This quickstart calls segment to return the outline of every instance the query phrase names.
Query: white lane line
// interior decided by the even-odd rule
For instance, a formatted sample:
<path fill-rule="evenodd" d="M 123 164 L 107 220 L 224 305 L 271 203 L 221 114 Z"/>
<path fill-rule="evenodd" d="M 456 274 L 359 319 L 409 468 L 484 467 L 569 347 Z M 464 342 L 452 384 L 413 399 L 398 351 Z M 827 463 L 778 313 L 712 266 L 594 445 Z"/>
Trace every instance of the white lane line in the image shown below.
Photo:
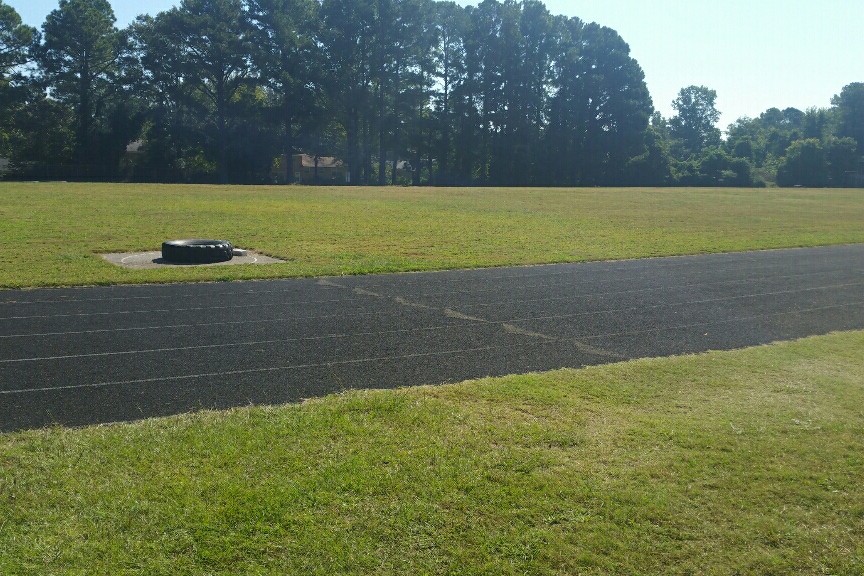
<path fill-rule="evenodd" d="M 447 308 L 443 309 L 444 316 L 466 322 L 427 327 L 369 332 L 348 333 L 285 339 L 279 339 L 182 347 L 172 347 L 123 351 L 37 357 L 0 360 L 0 364 L 7 364 L 95 357 L 101 357 L 220 348 L 227 347 L 237 347 L 292 342 L 321 340 L 362 336 L 366 337 L 399 333 L 406 333 L 450 329 L 464 329 L 468 327 L 480 325 L 493 326 L 501 326 L 508 332 L 508 326 L 515 328 L 514 323 L 582 317 L 627 312 L 710 303 L 823 290 L 832 288 L 864 285 L 864 283 L 853 283 L 811 288 L 705 299 L 597 310 L 566 314 L 539 316 L 533 316 L 500 320 L 489 320 L 468 316 L 451 310 Z M 182 327 L 209 326 L 209 324 L 181 326 Z M 579 338 L 594 338 L 591 334 Z M 343 316 L 335 315 L 328 318 Z"/>
<path fill-rule="evenodd" d="M 528 343 L 472 348 L 389 356 L 385 356 L 295 365 L 289 365 L 217 372 L 96 383 L 59 386 L 40 387 L 12 390 L 0 390 L 0 396 L 20 395 L 30 393 L 59 391 L 139 384 L 231 376 L 312 368 L 317 368 L 417 358 L 462 354 L 466 353 L 542 346 L 556 344 L 568 344 L 568 340 L 550 341 L 537 339 Z M 793 315 L 863 305 L 864 301 L 845 304 L 825 306 L 796 310 L 746 316 L 719 321 L 686 324 L 650 329 L 617 332 L 580 337 L 580 340 L 584 340 L 623 336 L 638 335 L 693 328 L 701 328 L 769 317 Z"/>
<path fill-rule="evenodd" d="M 374 316 L 378 313 L 369 312 L 365 313 L 342 314 L 318 316 L 293 316 L 251 320 L 229 321 L 205 323 L 190 323 L 166 325 L 119 328 L 96 329 L 77 331 L 47 332 L 43 333 L 23 334 L 0 335 L 0 339 L 59 336 L 103 333 L 126 332 L 169 329 L 189 328 L 251 324 L 261 324 L 308 320 L 316 320 L 336 318 Z"/>
<path fill-rule="evenodd" d="M 593 315 L 601 313 L 608 313 L 668 307 L 684 306 L 694 304 L 701 304 L 721 302 L 759 297 L 803 293 L 838 288 L 858 286 L 864 286 L 864 282 L 859 283 L 850 283 L 800 289 L 731 296 L 681 302 L 642 306 L 638 306 L 602 311 L 593 311 L 559 315 L 535 316 L 511 319 L 507 322 L 525 322 L 535 320 L 545 320 L 577 317 L 587 315 Z"/>
<path fill-rule="evenodd" d="M 803 309 L 737 317 L 723 320 L 686 324 L 657 328 L 638 330 L 633 330 L 593 335 L 580 336 L 580 340 L 588 340 L 620 336 L 627 336 L 638 335 L 661 332 L 665 331 L 707 327 L 776 316 L 788 316 L 834 309 L 846 308 L 852 306 L 859 306 L 864 305 L 864 301 L 859 301 L 850 303 L 807 308 Z"/>
<path fill-rule="evenodd" d="M 77 313 L 0 317 L 0 321 L 85 317 L 115 316 L 139 314 L 241 309 L 285 307 L 286 302 L 272 302 L 270 303 L 242 304 L 227 306 L 208 306 L 168 309 L 155 309 Z M 586 298 L 629 293 L 671 290 L 665 287 L 647 288 L 618 291 L 596 292 L 591 294 L 577 295 L 571 295 L 566 297 L 533 299 L 511 300 L 459 305 L 464 308 L 494 306 L 509 303 L 520 303 L 568 300 L 579 298 Z M 715 282 L 704 282 L 689 284 L 677 284 L 671 289 L 690 288 L 704 286 L 717 286 L 727 284 L 753 283 L 765 281 L 774 281 L 794 278 L 823 275 L 820 273 L 808 273 L 773 277 L 763 277 Z M 320 304 L 359 302 L 357 298 L 342 299 L 318 300 L 290 302 L 290 306 L 300 306 Z M 380 294 L 356 288 L 352 292 L 361 295 L 384 297 Z M 416 296 L 420 298 L 438 293 L 424 293 Z M 551 285 L 530 286 L 531 289 L 546 287 Z M 465 293 L 485 292 L 485 290 L 465 291 Z M 849 272 L 848 268 L 836 271 Z M 445 294 L 454 294 L 453 290 Z M 579 287 L 573 286 L 574 290 Z M 856 273 L 863 271 L 852 271 Z"/>
<path fill-rule="evenodd" d="M 42 387 L 14 390 L 0 390 L 0 395 L 13 395 L 30 393 L 81 389 L 160 382 L 196 379 L 281 371 L 314 368 L 323 368 L 336 366 L 409 359 L 415 358 L 441 356 L 524 347 L 524 343 L 519 345 L 495 346 L 417 353 L 403 355 L 385 356 L 294 365 L 287 365 L 228 371 L 131 380 L 49 387 Z"/>
<path fill-rule="evenodd" d="M 199 311 L 224 310 L 262 308 L 284 307 L 286 303 L 269 303 L 265 304 L 253 304 L 222 306 L 207 306 L 183 308 L 134 310 L 101 312 L 57 314 L 22 316 L 0 317 L 0 321 L 11 320 L 23 320 L 40 319 L 82 317 L 116 316 L 127 315 L 157 313 L 190 312 Z M 340 300 L 348 303 L 349 302 L 357 302 L 358 299 Z M 291 303 L 301 305 L 305 303 Z M 325 301 L 319 303 L 329 303 Z"/>
<path fill-rule="evenodd" d="M 276 344 L 281 344 L 295 342 L 316 341 L 358 337 L 370 337 L 397 334 L 434 331 L 456 328 L 462 329 L 480 327 L 478 323 L 464 323 L 415 328 L 398 329 L 374 332 L 336 333 L 317 336 L 238 342 L 178 347 L 171 347 L 105 352 L 51 356 L 0 360 L 0 364 L 8 364 L 43 361 L 128 355 L 196 350 Z"/>
<path fill-rule="evenodd" d="M 765 281 L 775 281 L 814 276 L 824 276 L 822 272 L 816 273 L 798 274 L 779 276 L 752 278 L 714 282 L 704 282 L 684 284 L 675 284 L 673 288 L 665 287 L 641 288 L 585 294 L 572 294 L 561 297 L 549 297 L 533 299 L 516 299 L 478 303 L 460 304 L 460 308 L 467 308 L 499 306 L 503 304 L 518 304 L 542 302 L 573 301 L 580 299 L 638 293 L 670 291 L 686 288 L 693 288 L 740 284 L 753 284 Z M 837 271 L 849 271 L 847 267 Z"/>
<path fill-rule="evenodd" d="M 217 292 L 203 295 L 197 292 L 191 292 L 169 295 L 127 296 L 123 297 L 89 298 L 69 298 L 21 301 L 12 300 L 0 301 L 0 305 L 19 305 L 82 302 L 195 298 L 242 296 L 248 294 L 265 294 L 292 293 L 298 290 L 255 290 Z M 577 267 L 598 263 L 596 262 L 583 262 L 572 264 L 554 264 L 538 266 L 559 266 L 576 267 L 565 271 L 519 275 L 478 277 L 477 280 L 487 281 L 492 280 L 518 280 L 575 275 L 583 269 Z M 672 266 L 660 265 L 655 261 L 651 270 L 638 270 L 638 274 L 632 277 L 602 279 L 598 282 L 616 281 L 627 282 L 657 275 L 656 267 L 667 268 Z M 737 270 L 738 274 L 781 267 L 789 267 L 788 263 L 769 264 L 754 259 L 753 262 L 759 265 L 752 268 Z M 313 285 L 298 287 L 302 290 L 313 287 L 328 288 L 342 287 L 322 279 Z M 599 272 L 614 272 L 631 269 L 633 263 L 642 260 L 626 260 L 631 266 L 620 266 L 616 268 L 606 267 Z M 816 271 L 809 274 L 815 275 L 849 270 L 848 264 L 842 267 Z M 427 284 L 425 280 L 417 282 L 403 282 L 399 284 L 400 289 L 420 284 Z M 302 278 L 288 278 L 279 280 L 270 280 L 266 282 L 304 282 Z M 556 283 L 527 286 L 531 288 L 557 285 Z M 459 272 L 482 272 L 483 269 L 470 269 Z M 452 291 L 426 293 L 430 295 L 452 293 Z M 373 283 L 366 286 L 393 286 L 377 283 Z M 146 287 L 156 289 L 164 287 L 158 284 Z M 121 289 L 129 287 L 119 285 L 111 288 Z M 710 271 L 715 272 L 722 269 L 715 266 Z M 440 274 L 448 271 L 432 272 L 427 274 Z M 593 279 L 589 283 L 597 283 Z"/>
<path fill-rule="evenodd" d="M 624 272 L 632 271 L 638 273 L 631 278 L 624 278 L 623 281 L 655 276 L 658 272 L 667 274 L 673 272 L 692 273 L 686 268 L 697 266 L 704 266 L 706 262 L 693 262 L 683 266 L 678 266 L 671 264 L 658 263 L 657 260 L 665 258 L 674 259 L 687 257 L 672 257 L 648 258 L 622 261 L 627 265 L 615 266 L 606 266 L 598 270 L 590 270 L 590 274 Z M 477 276 L 477 280 L 489 281 L 500 280 L 520 280 L 575 275 L 579 273 L 586 272 L 585 268 L 589 266 L 610 263 L 602 261 L 583 261 L 585 262 L 531 265 L 527 268 L 552 267 L 565 267 L 569 269 L 558 272 L 550 272 L 535 274 L 488 276 Z M 722 263 L 711 267 L 710 271 L 733 271 L 739 274 L 768 269 L 792 267 L 799 263 L 778 262 L 772 263 L 757 259 L 749 259 L 738 262 Z M 427 280 L 412 282 L 401 282 L 399 287 L 408 287 L 419 284 L 426 284 Z M 489 270 L 480 268 L 454 271 L 468 274 Z M 635 267 L 636 262 L 641 263 L 650 263 L 651 267 L 647 270 L 642 266 Z M 385 287 L 391 284 L 369 283 L 369 287 Z M 443 270 L 427 272 L 431 274 L 445 274 L 452 271 Z M 848 270 L 848 266 L 835 269 L 839 271 Z M 751 267 L 742 267 L 741 264 L 755 264 Z M 474 280 L 475 278 L 463 278 L 458 280 Z M 698 268 L 692 272 L 699 272 L 702 268 Z M 407 274 L 423 274 L 423 272 Z M 697 256 L 712 256 L 703 254 Z M 453 281 L 448 279 L 444 282 Z"/>
<path fill-rule="evenodd" d="M 13 320 L 43 319 L 54 318 L 83 317 L 110 316 L 155 313 L 187 312 L 192 311 L 215 310 L 242 309 L 274 307 L 284 305 L 281 303 L 272 303 L 268 304 L 254 304 L 223 306 L 208 306 L 168 309 L 154 309 L 101 312 L 77 313 L 39 315 L 0 317 L 0 321 Z"/>
<path fill-rule="evenodd" d="M 561 287 L 564 283 L 553 283 L 526 285 L 519 285 L 515 287 L 500 284 L 492 288 L 454 290 L 450 289 L 430 292 L 423 292 L 411 295 L 415 298 L 425 298 L 458 294 L 464 294 L 468 295 L 500 292 L 504 291 L 508 292 L 533 290 L 552 287 Z M 620 278 L 612 278 L 582 282 L 575 282 L 566 286 L 575 290 L 584 290 L 593 286 L 609 284 L 631 284 L 646 279 L 656 278 L 658 274 L 646 274 L 635 278 L 630 277 Z M 823 276 L 838 272 L 851 272 L 848 266 L 841 269 L 835 269 L 828 271 L 821 271 L 805 274 L 809 276 Z M 769 280 L 773 278 L 782 278 L 784 277 L 761 276 L 746 278 L 751 281 Z M 705 281 L 697 284 L 706 285 L 720 284 L 720 282 Z M 864 272 L 859 269 L 853 269 L 852 274 L 860 274 Z M 684 286 L 678 280 L 685 280 L 676 278 L 675 286 Z M 670 278 L 663 277 L 667 282 Z M 668 289 L 664 287 L 659 289 Z"/>
<path fill-rule="evenodd" d="M 265 319 L 202 323 L 193 323 L 137 327 L 97 329 L 76 331 L 62 331 L 52 332 L 0 335 L 0 339 L 77 335 L 155 330 L 255 324 L 274 323 L 293 321 L 316 320 L 335 318 L 374 316 L 379 314 L 374 312 L 362 313 L 340 314 L 317 316 L 293 316 Z M 644 309 L 715 302 L 775 295 L 788 294 L 864 285 L 864 281 L 859 283 L 847 283 L 785 291 L 758 293 L 708 299 L 618 308 L 606 309 L 559 315 L 533 316 L 497 321 L 489 321 L 490 323 L 515 322 L 525 322 L 533 320 L 543 320 L 567 318 Z M 600 293 L 591 296 L 600 296 L 627 293 L 631 291 L 618 291 L 620 292 Z M 439 309 L 423 305 L 414 306 L 430 310 Z M 638 292 L 644 289 L 639 289 L 631 292 Z"/>

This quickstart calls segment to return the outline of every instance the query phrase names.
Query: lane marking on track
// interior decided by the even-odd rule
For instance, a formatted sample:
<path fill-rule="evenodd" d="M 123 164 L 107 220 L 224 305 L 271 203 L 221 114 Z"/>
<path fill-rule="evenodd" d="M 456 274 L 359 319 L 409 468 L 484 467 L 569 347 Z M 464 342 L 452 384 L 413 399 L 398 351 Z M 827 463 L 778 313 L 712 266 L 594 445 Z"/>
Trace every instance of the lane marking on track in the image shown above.
<path fill-rule="evenodd" d="M 75 331 L 65 331 L 23 334 L 0 335 L 0 339 L 58 336 L 121 332 L 143 331 L 152 330 L 187 328 L 257 324 L 278 323 L 292 321 L 317 320 L 335 318 L 377 316 L 377 313 L 370 312 L 366 313 L 343 314 L 320 316 L 293 316 L 263 319 L 201 323 L 190 323 L 167 325 L 98 329 Z"/>
<path fill-rule="evenodd" d="M 425 298 L 465 294 L 466 295 L 493 293 L 505 291 L 511 292 L 516 290 L 521 291 L 535 290 L 545 288 L 561 287 L 563 283 L 547 283 L 545 284 L 521 285 L 514 287 L 501 285 L 491 288 L 457 290 L 449 289 L 431 292 L 422 292 L 412 296 L 419 298 Z M 840 269 L 832 270 L 828 272 L 822 271 L 798 275 L 749 277 L 745 280 L 725 281 L 709 281 L 693 283 L 678 282 L 678 278 L 673 280 L 676 287 L 706 285 L 717 285 L 729 282 L 739 283 L 744 282 L 758 282 L 805 276 L 816 276 L 823 277 L 836 272 L 852 273 L 853 277 L 864 274 L 864 270 L 858 269 L 851 269 L 847 267 Z M 647 274 L 639 278 L 613 278 L 595 281 L 570 283 L 566 287 L 575 290 L 586 290 L 598 284 L 602 285 L 611 284 L 630 284 L 646 278 L 656 278 L 657 274 Z M 656 289 L 669 289 L 664 286 Z M 664 280 L 671 280 L 664 277 Z"/>
<path fill-rule="evenodd" d="M 50 356 L 0 360 L 0 364 L 9 364 L 31 362 L 114 356 L 185 351 L 262 345 L 349 338 L 358 337 L 369 337 L 420 332 L 436 331 L 457 328 L 461 329 L 478 327 L 476 323 L 464 323 L 405 329 L 398 329 L 374 332 L 362 332 L 338 333 L 316 336 L 236 342 L 202 345 L 143 349 Z"/>
<path fill-rule="evenodd" d="M 202 323 L 192 323 L 137 327 L 96 329 L 77 331 L 65 331 L 0 335 L 0 339 L 61 336 L 107 333 L 206 327 L 275 323 L 294 321 L 317 320 L 335 318 L 377 316 L 378 312 L 341 314 L 318 316 L 293 316 L 265 319 Z M 698 300 L 597 310 L 561 315 L 534 316 L 501 320 L 485 320 L 464 316 L 475 321 L 483 321 L 492 323 L 509 322 L 525 322 L 535 320 L 545 320 L 595 315 L 628 311 L 680 306 L 777 295 L 823 290 L 832 288 L 864 285 L 864 282 L 812 287 L 794 290 L 749 294 Z M 398 297 L 393 299 L 406 306 L 430 310 L 438 310 L 427 305 L 412 303 Z M 610 294 L 628 293 L 628 291 L 609 293 Z M 454 314 L 453 319 L 460 317 Z"/>
<path fill-rule="evenodd" d="M 627 281 L 656 276 L 659 268 L 661 273 L 668 273 L 673 271 L 667 269 L 672 268 L 685 274 L 689 273 L 688 267 L 704 266 L 706 262 L 694 262 L 686 266 L 661 265 L 655 259 L 647 258 L 636 260 L 626 260 L 626 265 L 620 266 L 614 266 L 604 265 L 600 270 L 590 270 L 591 274 L 633 271 L 637 273 L 632 277 L 605 279 L 600 281 L 613 280 Z M 594 267 L 607 262 L 587 261 L 583 262 L 527 266 L 528 268 L 549 267 L 563 267 L 567 270 L 534 274 L 490 276 L 479 276 L 488 269 L 474 269 L 460 270 L 455 272 L 478 273 L 477 278 L 460 278 L 460 280 L 503 281 L 510 280 L 539 279 L 563 276 L 573 276 L 587 272 L 586 267 Z M 799 263 L 778 262 L 774 263 L 754 259 L 744 261 L 755 266 L 744 268 L 734 262 L 719 266 L 711 266 L 710 271 L 745 273 L 778 268 L 788 268 Z M 427 280 L 411 282 L 401 282 L 400 287 L 408 287 L 419 284 L 427 284 Z M 370 283 L 366 286 L 379 287 L 387 287 L 391 284 L 375 283 Z M 850 268 L 847 262 L 845 266 L 834 269 L 841 272 Z M 651 264 L 651 268 L 646 270 L 641 266 L 643 262 Z M 433 272 L 427 274 L 445 274 L 452 271 Z M 424 272 L 408 273 L 409 274 L 424 274 Z M 694 272 L 698 273 L 701 268 L 697 268 Z M 640 265 L 634 269 L 637 261 Z"/>
<path fill-rule="evenodd" d="M 457 319 L 470 321 L 471 322 L 486 323 L 490 322 L 488 320 L 464 314 L 449 308 L 444 308 L 443 312 L 446 317 Z"/>
<path fill-rule="evenodd" d="M 639 288 L 606 292 L 600 292 L 589 294 L 573 294 L 561 297 L 550 297 L 531 299 L 518 299 L 478 303 L 462 304 L 461 306 L 466 308 L 499 306 L 508 303 L 521 304 L 541 302 L 573 301 L 580 299 L 649 292 L 668 291 L 693 288 L 711 287 L 727 285 L 760 283 L 767 280 L 778 281 L 811 276 L 823 276 L 822 272 L 771 277 L 767 277 L 755 279 L 751 278 L 716 282 L 704 282 L 688 284 L 677 284 L 672 288 L 667 287 Z"/>
<path fill-rule="evenodd" d="M 353 292 L 358 295 L 365 296 L 369 296 L 377 298 L 382 298 L 382 295 L 375 292 L 369 291 L 362 288 L 353 288 Z"/>
<path fill-rule="evenodd" d="M 512 299 L 489 302 L 460 304 L 460 307 L 487 307 L 510 303 L 548 302 L 581 299 L 631 293 L 676 290 L 684 288 L 697 288 L 703 286 L 717 286 L 729 284 L 746 284 L 767 281 L 774 281 L 813 276 L 823 276 L 822 272 L 771 277 L 763 277 L 715 282 L 705 282 L 686 284 L 676 284 L 671 290 L 668 286 L 603 292 L 596 292 L 589 294 L 575 294 L 564 297 L 553 297 L 534 299 Z M 0 317 L 0 321 L 82 317 L 128 316 L 138 314 L 240 309 L 285 307 L 285 302 L 260 303 L 225 306 L 206 306 L 186 308 L 164 309 L 126 310 L 103 312 L 54 314 L 20 316 Z M 355 294 L 372 296 L 382 298 L 389 298 L 402 305 L 420 308 L 433 308 L 427 305 L 409 301 L 402 297 L 393 297 L 359 289 L 353 289 Z M 290 302 L 290 305 L 296 307 L 320 304 L 352 303 L 360 301 L 355 298 L 342 298 L 340 299 L 314 300 Z M 417 295 L 419 297 L 434 296 L 440 293 L 426 293 Z M 523 288 L 532 289 L 547 287 L 552 285 L 541 285 Z M 330 283 L 331 287 L 349 288 Z M 833 271 L 850 272 L 847 268 Z M 853 270 L 852 273 L 864 273 L 864 271 Z M 441 292 L 449 295 L 455 292 Z M 475 293 L 471 291 L 464 291 L 468 294 Z M 573 286 L 574 291 L 579 286 Z M 482 289 L 475 292 L 484 292 Z"/>
<path fill-rule="evenodd" d="M 792 290 L 778 291 L 744 295 L 731 296 L 689 301 L 676 303 L 664 303 L 664 304 L 636 306 L 599 312 L 584 312 L 569 314 L 564 314 L 541 316 L 533 316 L 521 318 L 510 319 L 509 322 L 523 322 L 535 320 L 544 320 L 577 317 L 585 315 L 593 315 L 599 313 L 606 313 L 649 309 L 676 306 L 684 306 L 696 304 L 703 304 L 769 296 L 774 296 L 786 294 L 794 294 L 839 288 L 864 286 L 864 282 L 856 283 L 841 284 Z"/>
<path fill-rule="evenodd" d="M 243 304 L 224 306 L 206 306 L 183 308 L 130 310 L 120 311 L 57 314 L 21 316 L 0 317 L 0 321 L 13 320 L 48 319 L 53 318 L 87 317 L 114 316 L 155 313 L 191 312 L 198 311 L 223 310 L 279 307 L 284 305 L 284 303 L 268 303 L 266 304 Z M 339 302 L 357 302 L 357 299 L 346 299 Z"/>
<path fill-rule="evenodd" d="M 393 297 L 393 301 L 400 305 L 405 307 L 422 309 L 433 310 L 431 306 L 410 301 L 402 297 Z"/>
<path fill-rule="evenodd" d="M 14 390 L 6 390 L 0 391 L 0 395 L 12 395 L 39 392 L 59 391 L 136 384 L 217 377 L 313 368 L 323 368 L 337 366 L 418 358 L 461 354 L 524 347 L 521 345 L 493 346 L 408 354 L 333 361 L 328 362 L 268 367 L 209 373 L 183 375 L 143 379 L 50 387 L 44 387 Z"/>
<path fill-rule="evenodd" d="M 133 296 L 113 296 L 93 298 L 67 298 L 32 300 L 6 300 L 0 301 L 0 305 L 20 304 L 24 305 L 37 304 L 63 304 L 77 302 L 99 302 L 137 300 L 182 299 L 191 298 L 211 298 L 240 297 L 252 294 L 291 294 L 299 292 L 314 292 L 316 288 L 325 286 L 317 283 L 313 285 L 305 285 L 296 289 L 277 289 L 267 290 L 253 289 L 206 293 L 196 292 L 186 292 L 178 294 L 143 295 Z M 159 284 L 149 284 L 142 287 L 154 290 L 165 289 L 169 285 Z M 129 289 L 129 285 L 118 284 L 110 287 L 112 289 Z M 236 281 L 247 283 L 269 283 L 273 281 Z M 89 287 L 80 289 L 93 291 L 100 290 L 100 287 Z M 300 282 L 304 279 L 287 279 L 281 282 Z M 36 289 L 38 290 L 50 291 L 54 288 Z M 134 286 L 138 289 L 142 286 Z M 204 284 L 199 282 L 199 286 Z"/>
<path fill-rule="evenodd" d="M 417 353 L 402 355 L 384 356 L 294 365 L 287 365 L 195 374 L 169 376 L 152 378 L 59 386 L 37 387 L 13 390 L 0 390 L 0 396 L 19 395 L 33 393 L 63 391 L 173 381 L 231 376 L 312 368 L 323 368 L 344 365 L 400 360 L 498 350 L 524 348 L 525 343 L 515 345 L 490 346 L 442 351 Z M 744 321 L 777 316 L 799 315 L 806 313 L 864 305 L 864 301 L 838 305 L 824 306 L 798 310 L 746 316 L 719 321 L 687 324 L 650 329 L 617 332 L 583 337 L 583 339 L 592 339 L 645 334 L 694 328 L 702 328 Z M 549 341 L 537 339 L 530 345 L 537 346 L 560 344 L 569 344 L 569 341 Z"/>
<path fill-rule="evenodd" d="M 325 278 L 317 280 L 314 284 L 305 284 L 307 280 L 295 278 L 263 281 L 269 283 L 277 282 L 284 283 L 305 283 L 287 291 L 283 289 L 226 291 L 203 294 L 196 292 L 166 295 L 121 296 L 93 298 L 69 298 L 30 300 L 0 300 L 0 305 L 60 304 L 74 302 L 92 302 L 138 300 L 176 299 L 191 298 L 220 298 L 253 294 L 288 294 L 305 291 L 313 287 L 334 288 L 349 288 L 344 285 Z M 538 266 L 576 266 L 574 270 L 537 274 L 483 277 L 476 278 L 483 281 L 498 280 L 541 279 L 550 277 L 575 275 L 581 270 L 578 266 L 586 266 L 597 262 L 584 262 L 574 264 L 542 265 Z M 615 281 L 627 282 L 657 275 L 653 267 L 651 271 L 639 271 L 638 275 L 634 277 L 599 279 L 599 283 Z M 738 270 L 739 274 L 775 268 L 788 267 L 789 263 L 764 264 L 756 259 L 754 262 L 761 265 L 745 270 Z M 802 275 L 816 275 L 837 272 L 849 272 L 848 262 L 845 266 L 807 273 Z M 407 287 L 428 282 L 403 282 L 400 286 Z M 154 284 L 143 288 L 156 290 L 166 287 L 162 285 Z M 559 285 L 557 284 L 541 284 L 527 287 L 532 288 Z M 116 285 L 108 289 L 124 289 L 130 286 Z M 632 267 L 633 260 L 629 260 L 630 266 L 621 266 L 620 270 L 626 270 Z M 443 292 L 431 292 L 426 295 L 453 293 L 448 290 Z M 600 272 L 613 272 L 618 270 L 605 267 Z M 478 272 L 483 273 L 482 269 L 461 271 L 467 273 Z M 442 272 L 410 273 L 411 274 L 438 274 Z M 390 286 L 384 284 L 376 283 L 367 286 Z M 710 271 L 715 272 L 722 269 L 715 266 Z M 593 278 L 587 283 L 596 283 Z M 93 288 L 81 288 L 80 290 L 89 290 Z M 355 277 L 360 280 L 365 277 Z M 769 275 L 762 278 L 771 278 Z"/>

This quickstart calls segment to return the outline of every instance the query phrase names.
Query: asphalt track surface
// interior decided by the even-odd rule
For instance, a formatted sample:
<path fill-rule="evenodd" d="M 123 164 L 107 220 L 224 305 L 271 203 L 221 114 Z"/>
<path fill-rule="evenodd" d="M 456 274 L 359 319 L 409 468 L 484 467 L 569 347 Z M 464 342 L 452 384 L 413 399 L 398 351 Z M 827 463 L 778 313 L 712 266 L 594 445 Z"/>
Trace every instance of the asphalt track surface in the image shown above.
<path fill-rule="evenodd" d="M 291 402 L 353 388 L 387 388 L 460 381 L 469 378 L 600 364 L 635 358 L 735 348 L 843 330 L 864 328 L 864 244 L 832 247 L 560 265 L 352 277 L 244 282 L 0 291 L 0 430 L 9 431 L 55 424 L 72 426 L 139 419 L 211 408 Z"/>

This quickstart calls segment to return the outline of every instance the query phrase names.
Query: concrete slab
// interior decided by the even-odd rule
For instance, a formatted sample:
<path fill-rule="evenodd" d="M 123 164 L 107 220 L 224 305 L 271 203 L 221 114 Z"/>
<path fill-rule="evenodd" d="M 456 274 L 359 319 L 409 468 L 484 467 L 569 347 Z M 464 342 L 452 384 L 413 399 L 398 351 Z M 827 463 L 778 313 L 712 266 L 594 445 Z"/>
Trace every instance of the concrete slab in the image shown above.
<path fill-rule="evenodd" d="M 161 251 L 155 251 L 131 253 L 113 253 L 101 255 L 104 259 L 113 264 L 130 269 L 154 269 L 166 267 L 211 266 L 254 264 L 260 265 L 280 263 L 284 261 L 243 249 L 243 255 L 235 255 L 230 261 L 206 264 L 186 264 L 170 263 L 162 259 Z"/>

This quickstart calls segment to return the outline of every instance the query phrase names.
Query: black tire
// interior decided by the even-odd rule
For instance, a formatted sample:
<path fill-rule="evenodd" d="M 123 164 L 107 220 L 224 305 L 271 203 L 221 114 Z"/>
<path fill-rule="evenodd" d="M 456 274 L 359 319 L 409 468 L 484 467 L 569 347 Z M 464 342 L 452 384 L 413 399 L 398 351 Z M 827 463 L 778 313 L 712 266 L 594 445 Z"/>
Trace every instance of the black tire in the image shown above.
<path fill-rule="evenodd" d="M 188 264 L 199 264 L 223 262 L 231 260 L 233 256 L 233 247 L 230 242 L 223 240 L 191 239 L 177 240 L 162 242 L 162 258 L 165 262 Z"/>

